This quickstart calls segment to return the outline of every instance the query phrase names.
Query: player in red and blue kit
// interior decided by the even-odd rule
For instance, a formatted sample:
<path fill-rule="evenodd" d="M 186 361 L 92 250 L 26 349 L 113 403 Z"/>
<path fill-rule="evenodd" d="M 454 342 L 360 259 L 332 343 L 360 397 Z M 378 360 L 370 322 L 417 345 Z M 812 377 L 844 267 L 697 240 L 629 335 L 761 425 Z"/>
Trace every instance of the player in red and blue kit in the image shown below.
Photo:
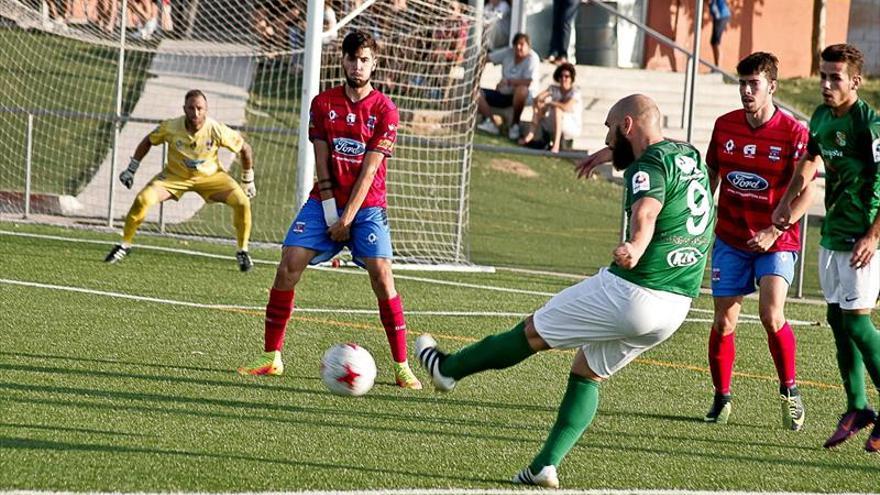
<path fill-rule="evenodd" d="M 714 423 L 727 423 L 731 410 L 731 378 L 735 356 L 735 332 L 744 296 L 758 289 L 760 319 L 767 333 L 768 346 L 778 374 L 784 428 L 797 431 L 803 427 L 805 416 L 803 403 L 796 385 L 796 339 L 783 313 L 786 295 L 793 278 L 796 259 L 800 246 L 800 231 L 796 223 L 810 205 L 813 189 L 809 186 L 796 200 L 794 226 L 784 232 L 772 224 L 771 214 L 785 192 L 808 140 L 808 131 L 802 124 L 775 106 L 772 97 L 777 87 L 777 58 L 770 53 L 756 52 L 743 59 L 737 67 L 742 108 L 721 116 L 716 122 L 706 158 L 711 175 L 713 191 L 720 186 L 715 242 L 712 255 L 712 289 L 714 300 L 714 323 L 710 332 L 708 357 L 715 393 L 713 404 L 703 420 Z"/>
<path fill-rule="evenodd" d="M 378 47 L 374 39 L 365 33 L 354 31 L 345 36 L 342 46 L 346 83 L 316 95 L 310 109 L 309 138 L 314 146 L 317 180 L 308 200 L 289 228 L 266 309 L 264 353 L 254 362 L 238 370 L 240 374 L 263 375 L 280 375 L 283 371 L 281 349 L 287 325 L 292 313 L 295 287 L 307 266 L 329 260 L 346 246 L 350 249 L 355 263 L 367 269 L 391 350 L 397 385 L 404 388 L 421 389 L 421 384 L 412 372 L 407 361 L 406 326 L 401 298 L 395 289 L 391 266 L 392 248 L 386 212 L 386 183 L 387 159 L 392 153 L 397 138 L 398 112 L 393 102 L 371 85 L 370 78 L 376 66 Z"/>

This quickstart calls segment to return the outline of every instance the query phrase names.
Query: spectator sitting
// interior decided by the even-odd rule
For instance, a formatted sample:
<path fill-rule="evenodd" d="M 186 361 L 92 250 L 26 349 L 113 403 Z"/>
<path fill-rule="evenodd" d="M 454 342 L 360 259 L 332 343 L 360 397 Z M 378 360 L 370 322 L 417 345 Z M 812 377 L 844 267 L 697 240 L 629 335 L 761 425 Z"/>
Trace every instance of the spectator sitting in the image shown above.
<path fill-rule="evenodd" d="M 449 3 L 451 14 L 433 34 L 433 39 L 438 45 L 438 53 L 440 61 L 451 62 L 458 64 L 464 61 L 464 53 L 467 41 L 469 27 L 467 21 L 463 16 L 461 12 L 461 4 L 456 0 L 451 0 Z"/>
<path fill-rule="evenodd" d="M 533 118 L 530 130 L 518 143 L 538 149 L 549 148 L 552 153 L 559 153 L 562 139 L 572 139 L 581 133 L 582 123 L 581 109 L 583 105 L 580 90 L 574 85 L 575 79 L 575 67 L 570 63 L 566 62 L 558 66 L 554 72 L 553 78 L 558 84 L 551 85 L 535 97 L 533 109 Z M 543 140 L 535 141 L 536 132 L 546 133 L 553 138 L 549 143 Z"/>
<path fill-rule="evenodd" d="M 489 50 L 505 47 L 507 45 L 510 33 L 511 8 L 507 0 L 490 0 L 485 3 L 484 10 L 484 18 L 490 24 L 490 28 L 486 31 L 486 35 L 489 42 Z"/>
<path fill-rule="evenodd" d="M 502 78 L 494 90 L 482 88 L 477 100 L 479 113 L 485 117 L 484 121 L 476 127 L 480 130 L 497 135 L 500 131 L 493 119 L 492 108 L 505 108 L 512 107 L 513 113 L 512 118 L 508 131 L 508 137 L 513 140 L 520 138 L 520 117 L 525 105 L 530 102 L 535 93 L 535 87 L 537 83 L 536 72 L 540 62 L 539 56 L 531 48 L 529 35 L 523 33 L 519 33 L 514 36 L 512 46 L 489 54 L 489 62 L 502 65 Z"/>
<path fill-rule="evenodd" d="M 134 14 L 138 23 L 141 27 L 138 32 L 141 38 L 145 40 L 151 39 L 153 34 L 157 30 L 159 22 L 159 10 L 157 5 L 151 0 L 132 0 L 128 5 L 130 12 Z"/>
<path fill-rule="evenodd" d="M 323 20 L 323 29 L 325 34 L 322 38 L 322 44 L 333 47 L 339 34 L 335 31 L 337 23 L 336 13 L 331 4 L 329 2 L 325 4 Z"/>

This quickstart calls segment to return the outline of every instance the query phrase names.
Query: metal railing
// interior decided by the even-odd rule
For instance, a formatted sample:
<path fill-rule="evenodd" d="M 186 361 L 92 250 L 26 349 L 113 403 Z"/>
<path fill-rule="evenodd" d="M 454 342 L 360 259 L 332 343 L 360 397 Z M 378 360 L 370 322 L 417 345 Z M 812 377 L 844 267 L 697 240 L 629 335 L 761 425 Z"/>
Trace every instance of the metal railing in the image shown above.
<path fill-rule="evenodd" d="M 15 107 L 0 107 L 0 114 L 25 115 L 25 139 L 24 162 L 25 169 L 23 207 L 22 219 L 27 219 L 31 216 L 32 176 L 33 171 L 34 125 L 38 117 L 60 117 L 81 120 L 91 120 L 101 122 L 112 123 L 116 129 L 127 123 L 141 123 L 157 125 L 166 119 L 158 119 L 135 117 L 123 115 L 118 116 L 113 114 L 62 110 L 38 109 L 27 109 Z M 298 131 L 292 128 L 239 125 L 229 125 L 229 127 L 243 132 L 257 132 L 288 136 L 295 136 Z M 113 169 L 109 179 L 111 193 L 108 200 L 107 225 L 113 228 L 115 199 L 112 192 L 116 177 Z M 159 204 L 159 231 L 165 234 L 165 215 L 164 202 Z M 163 144 L 161 154 L 161 163 L 163 167 L 167 164 L 167 144 Z M 109 151 L 115 155 L 118 147 L 118 139 L 113 139 Z"/>

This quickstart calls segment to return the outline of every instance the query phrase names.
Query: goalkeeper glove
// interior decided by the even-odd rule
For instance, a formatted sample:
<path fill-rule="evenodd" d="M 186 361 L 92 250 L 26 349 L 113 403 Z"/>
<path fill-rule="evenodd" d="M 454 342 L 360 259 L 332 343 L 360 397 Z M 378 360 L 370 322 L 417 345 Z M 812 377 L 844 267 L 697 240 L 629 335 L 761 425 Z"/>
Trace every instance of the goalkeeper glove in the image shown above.
<path fill-rule="evenodd" d="M 249 169 L 242 169 L 240 179 L 242 186 L 243 190 L 248 198 L 253 198 L 256 194 L 256 188 L 254 182 L 254 172 L 253 168 Z"/>
<path fill-rule="evenodd" d="M 140 161 L 132 157 L 129 163 L 127 168 L 120 173 L 119 179 L 124 186 L 128 189 L 132 187 L 135 174 L 140 165 Z"/>
<path fill-rule="evenodd" d="M 335 198 L 332 197 L 321 202 L 325 220 L 327 227 L 334 225 L 339 219 L 338 213 L 337 211 Z"/>

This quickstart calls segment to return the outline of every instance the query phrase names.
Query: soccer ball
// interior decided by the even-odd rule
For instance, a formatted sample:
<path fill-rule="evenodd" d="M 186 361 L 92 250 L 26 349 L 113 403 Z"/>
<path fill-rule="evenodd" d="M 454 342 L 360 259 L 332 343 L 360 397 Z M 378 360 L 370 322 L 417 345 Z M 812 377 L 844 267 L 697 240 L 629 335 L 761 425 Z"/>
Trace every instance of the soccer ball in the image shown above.
<path fill-rule="evenodd" d="M 321 362 L 321 376 L 324 383 L 331 392 L 338 395 L 360 396 L 366 394 L 373 386 L 377 372 L 376 366 L 373 358 L 367 350 L 354 343 L 336 344 L 326 351 Z"/>

